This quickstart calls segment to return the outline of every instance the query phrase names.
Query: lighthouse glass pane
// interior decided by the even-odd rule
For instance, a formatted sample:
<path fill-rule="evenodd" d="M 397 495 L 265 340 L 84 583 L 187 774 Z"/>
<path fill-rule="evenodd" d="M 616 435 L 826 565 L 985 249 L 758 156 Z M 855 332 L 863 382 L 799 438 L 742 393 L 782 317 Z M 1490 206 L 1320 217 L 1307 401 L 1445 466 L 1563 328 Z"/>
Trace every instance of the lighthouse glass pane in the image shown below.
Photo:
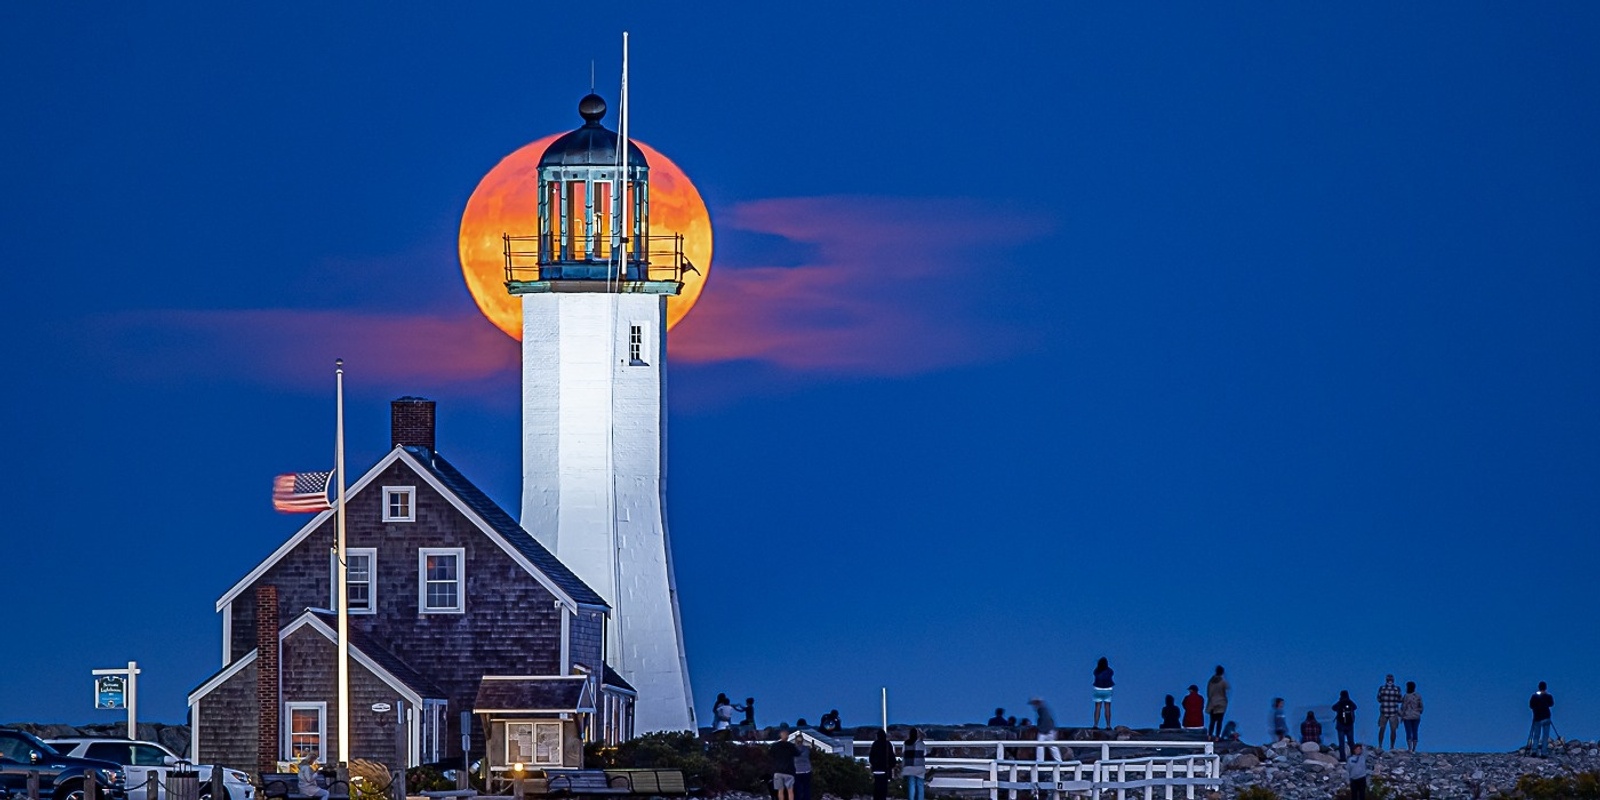
<path fill-rule="evenodd" d="M 592 222 L 590 233 L 592 257 L 601 260 L 609 259 L 611 255 L 610 239 L 611 235 L 612 187 L 611 182 L 599 182 L 594 184 L 594 199 L 591 216 Z"/>
<path fill-rule="evenodd" d="M 581 181 L 568 181 L 566 190 L 567 210 L 565 215 L 566 229 L 566 247 L 567 259 L 576 260 L 584 258 L 586 240 L 587 218 L 586 209 L 585 184 Z"/>

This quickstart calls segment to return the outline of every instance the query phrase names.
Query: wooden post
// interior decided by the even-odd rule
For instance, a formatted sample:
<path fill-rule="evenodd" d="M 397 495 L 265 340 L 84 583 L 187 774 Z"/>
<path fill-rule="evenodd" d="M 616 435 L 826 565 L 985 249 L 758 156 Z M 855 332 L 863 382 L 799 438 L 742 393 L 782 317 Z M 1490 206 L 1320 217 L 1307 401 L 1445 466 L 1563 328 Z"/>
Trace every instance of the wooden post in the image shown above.
<path fill-rule="evenodd" d="M 160 796 L 160 788 L 159 776 L 156 771 L 152 770 L 147 773 L 146 782 L 146 794 L 147 800 L 159 800 Z"/>
<path fill-rule="evenodd" d="M 85 800 L 99 800 L 99 795 L 96 777 L 93 769 L 89 769 L 84 771 L 84 783 L 83 787 Z"/>
<path fill-rule="evenodd" d="M 224 779 L 225 775 L 224 768 L 220 765 L 216 765 L 212 767 L 210 794 L 212 800 L 228 800 L 228 795 L 224 785 Z M 146 800 L 157 800 L 155 794 L 148 794 Z"/>
<path fill-rule="evenodd" d="M 405 769 L 395 771 L 391 771 L 391 795 L 394 800 L 406 800 L 407 794 L 407 775 Z"/>
<path fill-rule="evenodd" d="M 513 782 L 513 797 L 517 800 L 526 800 L 526 788 L 524 776 L 522 772 L 517 772 Z"/>
<path fill-rule="evenodd" d="M 40 773 L 36 770 L 29 770 L 27 778 L 27 796 L 29 800 L 40 800 Z"/>

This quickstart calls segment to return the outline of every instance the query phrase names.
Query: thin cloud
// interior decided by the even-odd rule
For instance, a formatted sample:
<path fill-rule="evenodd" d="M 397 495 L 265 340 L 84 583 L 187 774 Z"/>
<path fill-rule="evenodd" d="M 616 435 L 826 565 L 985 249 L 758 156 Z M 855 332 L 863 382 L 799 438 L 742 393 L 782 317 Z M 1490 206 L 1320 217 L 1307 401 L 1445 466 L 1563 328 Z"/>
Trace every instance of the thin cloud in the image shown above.
<path fill-rule="evenodd" d="M 776 385 L 799 383 L 825 376 L 901 376 L 1007 357 L 1029 348 L 1038 335 L 1010 319 L 1003 288 L 1020 280 L 1023 273 L 1007 251 L 1049 233 L 1049 221 L 970 200 L 842 196 L 761 200 L 735 206 L 724 218 L 733 228 L 783 240 L 806 254 L 794 267 L 720 262 L 704 296 L 668 339 L 674 361 L 721 385 L 728 369 L 754 368 Z M 455 312 L 401 313 L 355 309 L 135 310 L 99 318 L 89 331 L 95 349 L 110 347 L 110 368 L 132 379 L 167 382 L 223 378 L 294 390 L 325 391 L 334 357 L 344 357 L 350 374 L 371 388 L 404 391 L 445 382 L 468 394 L 502 395 L 518 371 L 520 349 L 469 305 Z"/>
<path fill-rule="evenodd" d="M 463 384 L 490 383 L 516 371 L 520 348 L 474 311 L 451 315 L 412 315 L 333 310 L 273 309 L 164 310 L 121 313 L 100 319 L 98 341 L 112 343 L 114 369 L 147 379 L 169 380 L 207 376 L 239 379 L 284 388 L 326 389 L 335 357 L 345 359 L 348 372 L 370 385 L 413 390 L 419 382 Z"/>
<path fill-rule="evenodd" d="M 1043 237 L 1052 227 L 1043 217 L 1006 211 L 974 200 L 842 196 L 761 200 L 736 206 L 728 216 L 734 228 L 776 236 L 806 247 L 814 256 L 798 266 L 721 265 L 691 314 L 674 331 L 669 344 L 678 363 L 705 364 L 733 361 L 754 361 L 801 373 L 904 375 L 1010 356 L 1028 347 L 1029 331 L 1002 318 L 1002 309 L 984 306 L 983 298 L 1021 272 L 1008 258 L 1012 247 Z"/>

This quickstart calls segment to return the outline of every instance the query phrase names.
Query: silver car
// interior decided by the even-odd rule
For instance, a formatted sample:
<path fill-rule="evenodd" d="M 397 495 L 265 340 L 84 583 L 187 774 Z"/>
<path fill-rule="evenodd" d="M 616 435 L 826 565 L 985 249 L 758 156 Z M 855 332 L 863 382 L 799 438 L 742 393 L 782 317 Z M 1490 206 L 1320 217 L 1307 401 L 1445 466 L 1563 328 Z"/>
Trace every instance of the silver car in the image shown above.
<path fill-rule="evenodd" d="M 126 773 L 127 800 L 163 800 L 147 797 L 148 775 L 155 773 L 162 785 L 166 784 L 170 770 L 181 758 L 159 743 L 124 739 L 67 737 L 45 740 L 51 746 L 65 755 L 104 760 L 123 765 Z M 210 799 L 213 769 L 222 769 L 226 797 L 211 800 L 254 800 L 256 789 L 250 782 L 250 776 L 242 771 L 209 765 L 196 765 L 200 783 L 200 797 L 204 800 Z"/>

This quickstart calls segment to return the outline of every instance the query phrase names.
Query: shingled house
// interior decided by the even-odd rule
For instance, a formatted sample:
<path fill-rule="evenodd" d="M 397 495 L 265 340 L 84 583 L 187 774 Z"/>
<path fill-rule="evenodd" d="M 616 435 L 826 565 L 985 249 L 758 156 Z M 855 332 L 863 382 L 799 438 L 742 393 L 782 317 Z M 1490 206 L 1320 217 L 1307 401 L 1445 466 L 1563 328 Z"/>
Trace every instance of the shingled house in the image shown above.
<path fill-rule="evenodd" d="M 435 403 L 403 397 L 391 404 L 392 450 L 346 489 L 352 757 L 408 766 L 460 758 L 464 724 L 473 757 L 494 765 L 578 766 L 584 741 L 616 742 L 631 736 L 634 691 L 604 664 L 606 603 L 435 450 Z M 338 754 L 335 516 L 331 509 L 318 514 L 230 588 L 215 604 L 222 619 L 222 668 L 189 694 L 193 760 L 266 771 L 307 751 L 332 761 Z"/>

